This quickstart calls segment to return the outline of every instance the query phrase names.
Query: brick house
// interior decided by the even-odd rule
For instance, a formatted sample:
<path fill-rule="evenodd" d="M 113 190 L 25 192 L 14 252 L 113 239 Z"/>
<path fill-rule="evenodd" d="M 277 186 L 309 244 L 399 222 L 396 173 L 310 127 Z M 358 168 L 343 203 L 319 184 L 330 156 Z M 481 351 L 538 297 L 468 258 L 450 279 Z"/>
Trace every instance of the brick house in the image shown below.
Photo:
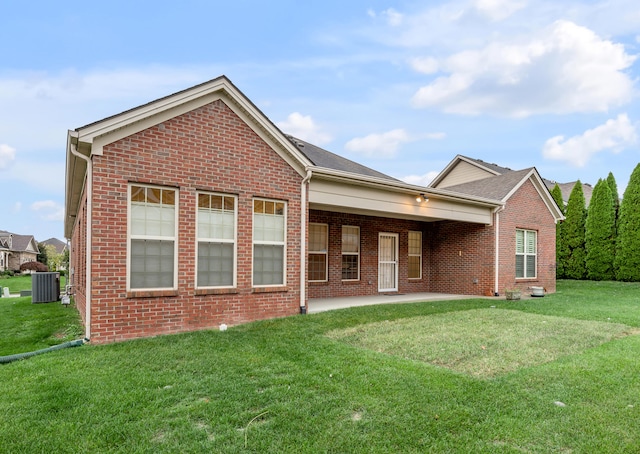
<path fill-rule="evenodd" d="M 29 262 L 36 261 L 39 253 L 38 243 L 32 235 L 25 235 L 17 234 L 2 230 L 0 230 L 0 273 L 9 270 L 15 272 L 19 272 L 21 264 Z"/>
<path fill-rule="evenodd" d="M 67 151 L 65 236 L 70 239 L 70 280 L 78 309 L 86 325 L 86 336 L 99 343 L 236 324 L 255 320 L 303 313 L 314 298 L 385 293 L 442 292 L 475 295 L 494 294 L 506 286 L 539 284 L 553 292 L 556 277 L 547 271 L 555 267 L 555 221 L 562 217 L 547 190 L 539 191 L 536 169 L 521 174 L 523 180 L 507 199 L 434 186 L 429 188 L 407 184 L 283 133 L 224 76 L 68 132 Z M 516 254 L 516 240 L 529 244 L 546 242 L 543 253 Z M 530 217 L 519 210 L 519 205 L 540 207 L 540 212 Z M 526 276 L 516 278 L 520 265 L 524 259 Z"/>

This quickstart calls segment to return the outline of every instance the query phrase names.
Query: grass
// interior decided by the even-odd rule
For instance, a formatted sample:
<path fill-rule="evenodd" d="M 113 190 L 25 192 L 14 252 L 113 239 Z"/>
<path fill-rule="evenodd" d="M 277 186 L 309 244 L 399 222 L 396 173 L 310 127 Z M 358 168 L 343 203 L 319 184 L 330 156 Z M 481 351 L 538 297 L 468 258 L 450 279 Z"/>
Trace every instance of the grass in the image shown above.
<path fill-rule="evenodd" d="M 488 378 L 514 371 L 521 368 L 553 361 L 564 356 L 582 353 L 586 349 L 597 346 L 620 336 L 640 332 L 625 325 L 619 324 L 568 319 L 562 317 L 522 313 L 518 311 L 490 308 L 464 311 L 373 323 L 329 332 L 329 337 L 347 342 L 353 345 L 418 361 L 422 361 L 481 378 Z"/>
<path fill-rule="evenodd" d="M 10 293 L 14 294 L 18 294 L 24 290 L 32 290 L 32 279 L 31 275 L 10 276 L 0 275 L 0 288 L 5 287 L 9 288 Z M 66 280 L 65 276 L 61 276 L 60 281 L 61 289 L 64 289 Z"/>
<path fill-rule="evenodd" d="M 109 345 L 68 349 L 0 366 L 0 452 L 261 452 L 382 452 L 577 453 L 607 452 L 636 453 L 640 444 L 640 361 L 640 336 L 617 334 L 640 327 L 639 284 L 559 282 L 559 294 L 511 303 L 498 300 L 469 300 L 366 307 L 260 322 L 231 328 L 225 332 L 211 331 L 159 337 Z M 388 340 L 366 348 L 328 337 L 327 333 L 383 325 L 426 330 L 455 320 L 462 322 L 469 337 L 497 331 L 511 320 L 512 332 L 494 345 L 504 346 L 538 333 L 536 329 L 523 331 L 528 323 L 557 322 L 556 334 L 573 325 L 592 326 L 596 333 L 606 332 L 605 339 L 595 340 L 593 333 L 574 329 L 574 340 L 587 343 L 571 351 L 568 340 L 552 359 L 525 364 L 491 376 L 476 377 L 396 352 L 378 353 Z M 525 357 L 537 342 L 524 343 L 519 348 Z M 489 317 L 485 323 L 465 322 L 465 317 Z M 394 329 L 397 336 L 414 341 L 400 329 Z M 453 348 L 450 343 L 431 339 L 443 348 Z M 480 348 L 471 350 L 478 357 L 487 353 Z"/>
<path fill-rule="evenodd" d="M 83 329 L 80 325 L 77 311 L 71 307 L 65 307 L 58 303 L 31 304 L 31 297 L 0 298 L 0 356 L 33 351 L 82 337 Z M 0 286 L 9 286 L 11 293 L 17 293 L 21 290 L 31 289 L 31 276 L 21 276 L 0 280 Z"/>

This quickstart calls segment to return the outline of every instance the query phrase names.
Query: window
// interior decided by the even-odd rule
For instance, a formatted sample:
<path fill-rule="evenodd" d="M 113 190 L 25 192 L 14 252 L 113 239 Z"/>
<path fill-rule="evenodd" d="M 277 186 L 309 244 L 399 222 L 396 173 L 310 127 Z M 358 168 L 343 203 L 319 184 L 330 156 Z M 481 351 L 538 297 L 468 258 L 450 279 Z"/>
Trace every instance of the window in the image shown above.
<path fill-rule="evenodd" d="M 537 232 L 529 230 L 522 230 L 516 229 L 516 278 L 536 278 L 536 272 L 537 236 Z"/>
<path fill-rule="evenodd" d="M 308 277 L 309 281 L 327 281 L 327 268 L 328 224 L 321 224 L 309 223 L 308 268 Z"/>
<path fill-rule="evenodd" d="M 408 231 L 408 279 L 420 279 L 422 276 L 422 232 L 416 231 Z"/>
<path fill-rule="evenodd" d="M 197 287 L 235 287 L 236 228 L 237 219 L 236 214 L 236 197 L 231 195 L 198 193 L 197 228 Z"/>
<path fill-rule="evenodd" d="M 176 206 L 178 190 L 174 189 L 137 185 L 131 185 L 129 197 L 129 243 L 129 288 L 134 289 L 174 289 L 176 282 L 176 236 L 177 214 Z"/>
<path fill-rule="evenodd" d="M 342 280 L 359 280 L 360 236 L 360 229 L 356 226 L 342 226 Z"/>
<path fill-rule="evenodd" d="M 286 208 L 286 202 L 258 199 L 254 199 L 253 214 L 253 286 L 262 286 L 285 285 L 285 242 Z"/>

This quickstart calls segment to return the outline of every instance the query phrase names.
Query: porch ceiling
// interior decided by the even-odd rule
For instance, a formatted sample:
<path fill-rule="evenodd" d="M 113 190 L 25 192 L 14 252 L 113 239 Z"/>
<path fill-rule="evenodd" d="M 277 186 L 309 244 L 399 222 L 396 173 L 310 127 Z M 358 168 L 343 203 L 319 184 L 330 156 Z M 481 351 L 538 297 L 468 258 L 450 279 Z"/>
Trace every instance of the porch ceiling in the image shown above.
<path fill-rule="evenodd" d="M 483 204 L 471 201 L 461 200 L 456 200 L 450 197 L 443 197 L 429 193 L 427 202 L 416 202 L 415 197 L 420 193 L 408 190 L 402 191 L 397 191 L 379 187 L 360 186 L 341 182 L 311 179 L 309 193 L 309 205 L 311 209 L 374 216 L 397 219 L 416 220 L 424 222 L 433 222 L 441 220 L 450 220 L 490 225 L 492 222 L 495 205 Z"/>

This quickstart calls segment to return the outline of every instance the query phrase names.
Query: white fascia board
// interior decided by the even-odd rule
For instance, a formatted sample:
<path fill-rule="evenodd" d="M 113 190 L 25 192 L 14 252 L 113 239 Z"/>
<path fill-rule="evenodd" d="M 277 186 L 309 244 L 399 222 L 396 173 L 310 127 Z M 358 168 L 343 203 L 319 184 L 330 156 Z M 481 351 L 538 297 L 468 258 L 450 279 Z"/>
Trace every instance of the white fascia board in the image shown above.
<path fill-rule="evenodd" d="M 429 183 L 429 186 L 434 188 L 443 181 L 452 170 L 462 161 L 487 172 L 494 175 L 500 175 L 499 173 L 487 167 L 481 165 L 477 162 L 459 154 Z"/>
<path fill-rule="evenodd" d="M 564 215 L 562 214 L 541 177 L 534 166 L 522 179 L 502 200 L 505 203 L 526 181 L 530 180 L 554 219 L 555 223 L 565 219 Z"/>
<path fill-rule="evenodd" d="M 90 144 L 92 155 L 101 155 L 105 145 L 121 139 L 221 99 L 229 107 L 302 176 L 306 175 L 305 168 L 312 164 L 259 109 L 225 78 L 221 77 L 210 82 L 139 107 L 76 130 L 79 142 Z"/>
<path fill-rule="evenodd" d="M 479 206 L 483 206 L 495 208 L 504 205 L 501 201 L 485 198 L 472 196 L 450 191 L 446 189 L 439 189 L 409 184 L 399 180 L 397 181 L 381 178 L 368 176 L 330 169 L 318 167 L 311 167 L 313 174 L 312 181 L 321 179 L 322 180 L 347 183 L 353 186 L 360 186 L 383 189 L 389 192 L 395 192 L 410 195 L 414 197 L 420 194 L 424 194 L 430 198 L 435 197 L 440 199 L 475 204 Z"/>
<path fill-rule="evenodd" d="M 409 219 L 430 222 L 442 219 L 490 225 L 492 221 L 495 205 L 481 205 L 473 202 L 433 196 L 429 192 L 429 202 L 416 203 L 415 196 L 420 193 L 404 191 L 391 191 L 382 186 L 375 186 L 355 185 L 348 181 L 334 181 L 318 179 L 311 179 L 309 193 L 309 200 L 310 208 L 329 211 L 349 213 L 400 219 Z"/>

